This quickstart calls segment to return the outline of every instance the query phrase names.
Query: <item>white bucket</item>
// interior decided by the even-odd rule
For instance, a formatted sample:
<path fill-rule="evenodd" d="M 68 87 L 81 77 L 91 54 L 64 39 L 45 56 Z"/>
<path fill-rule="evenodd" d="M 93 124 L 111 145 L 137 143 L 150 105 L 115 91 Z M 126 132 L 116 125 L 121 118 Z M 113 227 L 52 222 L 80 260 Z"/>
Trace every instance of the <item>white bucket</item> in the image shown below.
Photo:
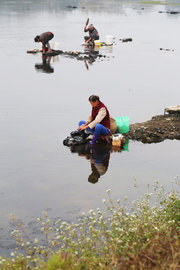
<path fill-rule="evenodd" d="M 54 42 L 52 46 L 52 49 L 55 50 L 59 50 L 60 48 L 60 44 L 58 42 Z"/>
<path fill-rule="evenodd" d="M 106 38 L 106 43 L 105 41 L 106 45 L 111 46 L 109 45 L 113 45 L 113 36 L 109 35 L 107 35 Z"/>

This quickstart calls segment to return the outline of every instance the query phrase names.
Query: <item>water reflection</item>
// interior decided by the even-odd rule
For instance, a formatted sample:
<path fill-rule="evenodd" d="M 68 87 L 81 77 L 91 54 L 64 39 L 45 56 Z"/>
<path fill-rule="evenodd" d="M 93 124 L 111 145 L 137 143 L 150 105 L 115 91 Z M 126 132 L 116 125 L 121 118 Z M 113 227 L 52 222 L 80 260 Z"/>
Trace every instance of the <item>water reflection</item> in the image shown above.
<path fill-rule="evenodd" d="M 92 146 L 84 145 L 74 145 L 70 146 L 70 150 L 72 153 L 76 153 L 81 157 L 85 157 L 89 162 L 90 160 L 91 169 L 91 173 L 88 177 L 88 182 L 94 184 L 98 182 L 100 177 L 104 175 L 107 171 L 109 166 L 110 157 L 111 153 L 116 152 L 128 151 L 128 145 L 129 141 L 127 139 L 125 143 L 125 144 L 120 147 L 114 146 L 107 144 L 96 144 Z"/>
<path fill-rule="evenodd" d="M 88 54 L 89 56 L 89 58 L 88 59 L 84 59 L 85 66 L 88 71 L 89 69 L 89 68 L 96 60 L 99 54 L 99 49 L 95 47 L 93 49 L 91 46 L 87 46 L 84 48 L 84 52 Z"/>
<path fill-rule="evenodd" d="M 35 69 L 40 72 L 47 73 L 54 73 L 54 68 L 50 65 L 51 59 L 52 57 L 50 56 L 46 56 L 42 54 L 42 63 L 39 63 L 35 64 Z"/>

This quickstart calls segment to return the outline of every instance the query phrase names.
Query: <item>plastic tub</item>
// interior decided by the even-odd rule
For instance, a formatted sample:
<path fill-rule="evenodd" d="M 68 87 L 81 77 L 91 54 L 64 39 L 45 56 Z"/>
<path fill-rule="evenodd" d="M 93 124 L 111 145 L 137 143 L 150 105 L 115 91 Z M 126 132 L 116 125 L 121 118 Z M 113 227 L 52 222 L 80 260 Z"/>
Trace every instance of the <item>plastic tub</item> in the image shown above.
<path fill-rule="evenodd" d="M 105 42 L 107 46 L 109 46 L 113 45 L 113 36 L 109 35 L 107 35 L 106 38 L 106 42 Z"/>
<path fill-rule="evenodd" d="M 129 132 L 129 117 L 127 116 L 120 116 L 122 117 L 118 117 L 114 120 L 116 120 L 117 128 L 119 133 L 125 133 Z"/>

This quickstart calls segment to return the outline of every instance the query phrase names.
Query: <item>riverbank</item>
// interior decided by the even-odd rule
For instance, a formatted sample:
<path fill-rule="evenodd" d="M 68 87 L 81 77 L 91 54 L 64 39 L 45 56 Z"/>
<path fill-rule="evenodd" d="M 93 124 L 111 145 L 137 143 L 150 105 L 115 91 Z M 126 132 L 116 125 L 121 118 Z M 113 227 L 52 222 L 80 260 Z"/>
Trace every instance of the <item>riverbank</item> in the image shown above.
<path fill-rule="evenodd" d="M 131 124 L 130 126 L 130 130 L 126 135 L 126 137 L 132 140 L 135 140 L 140 141 L 144 143 L 156 143 L 164 141 L 165 139 L 169 139 L 171 140 L 175 139 L 180 140 L 180 115 L 175 115 L 165 114 L 163 115 L 158 115 L 151 118 L 150 120 L 140 123 Z"/>
<path fill-rule="evenodd" d="M 180 201 L 177 192 L 172 191 L 166 194 L 163 187 L 156 182 L 153 186 L 153 193 L 147 193 L 131 203 L 125 197 L 122 203 L 118 199 L 115 203 L 111 197 L 111 191 L 107 189 L 108 199 L 103 199 L 105 210 L 96 209 L 97 211 L 90 210 L 87 217 L 84 213 L 78 220 L 77 224 L 67 222 L 60 220 L 54 223 L 50 221 L 48 215 L 44 212 L 42 217 L 36 219 L 41 227 L 41 231 L 44 236 L 44 244 L 40 243 L 38 239 L 30 239 L 28 235 L 23 228 L 23 225 L 18 223 L 13 215 L 11 217 L 12 222 L 16 225 L 17 229 L 12 234 L 15 238 L 17 242 L 17 247 L 16 251 L 11 253 L 11 259 L 8 259 L 0 257 L 0 269 L 7 270 L 23 269 L 56 270 L 67 270 L 71 269 L 78 270 L 92 270 L 96 269 L 101 270 L 116 270 L 121 269 L 126 270 L 133 269 L 146 270 L 157 269 L 179 269 L 180 265 L 180 244 L 179 240 L 180 232 L 179 227 L 180 217 L 179 213 L 180 207 Z M 156 200 L 151 207 L 153 197 L 156 196 Z"/>

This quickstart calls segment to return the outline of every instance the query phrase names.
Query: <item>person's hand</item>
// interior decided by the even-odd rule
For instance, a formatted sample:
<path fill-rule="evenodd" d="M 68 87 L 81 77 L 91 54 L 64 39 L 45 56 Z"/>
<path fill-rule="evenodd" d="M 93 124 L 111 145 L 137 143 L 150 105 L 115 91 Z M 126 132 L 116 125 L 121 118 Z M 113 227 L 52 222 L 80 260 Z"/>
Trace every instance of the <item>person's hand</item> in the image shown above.
<path fill-rule="evenodd" d="M 86 129 L 88 127 L 84 124 L 82 124 L 78 129 L 81 131 Z"/>

